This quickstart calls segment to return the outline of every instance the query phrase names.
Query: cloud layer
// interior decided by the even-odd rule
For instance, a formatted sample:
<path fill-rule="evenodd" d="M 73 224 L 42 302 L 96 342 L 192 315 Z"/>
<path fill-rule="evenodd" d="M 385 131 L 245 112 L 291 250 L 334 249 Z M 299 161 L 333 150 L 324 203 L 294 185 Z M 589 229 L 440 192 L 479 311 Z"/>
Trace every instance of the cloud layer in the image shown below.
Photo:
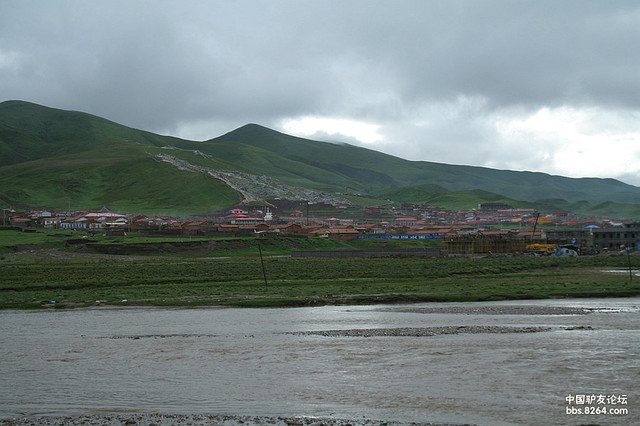
<path fill-rule="evenodd" d="M 330 0 L 214 1 L 38 1 L 20 2 L 0 0 L 0 94 L 4 99 L 22 99 L 60 108 L 86 111 L 137 128 L 199 140 L 210 139 L 251 121 L 307 137 L 349 141 L 408 159 L 537 171 L 570 176 L 614 177 L 640 186 L 640 30 L 640 4 L 636 1 L 555 0 L 401 1 Z"/>

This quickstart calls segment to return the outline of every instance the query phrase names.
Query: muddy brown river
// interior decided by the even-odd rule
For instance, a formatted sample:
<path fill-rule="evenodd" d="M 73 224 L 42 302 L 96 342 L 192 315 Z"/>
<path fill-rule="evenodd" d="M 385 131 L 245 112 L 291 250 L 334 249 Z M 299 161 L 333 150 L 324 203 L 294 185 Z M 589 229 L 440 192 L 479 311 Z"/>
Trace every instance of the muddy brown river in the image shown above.
<path fill-rule="evenodd" d="M 582 424 L 640 424 L 640 298 L 399 305 L 340 306 L 276 309 L 103 309 L 0 312 L 0 419 L 35 416 L 123 413 L 221 414 L 267 416 L 309 416 L 401 422 L 467 423 L 491 425 Z"/>

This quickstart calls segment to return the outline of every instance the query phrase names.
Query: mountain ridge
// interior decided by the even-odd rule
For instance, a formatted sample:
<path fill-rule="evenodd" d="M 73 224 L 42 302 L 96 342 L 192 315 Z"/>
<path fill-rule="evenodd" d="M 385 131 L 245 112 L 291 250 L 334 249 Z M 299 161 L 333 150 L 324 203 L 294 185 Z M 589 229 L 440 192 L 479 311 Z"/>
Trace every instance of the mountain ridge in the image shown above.
<path fill-rule="evenodd" d="M 282 156 L 318 166 L 352 177 L 358 177 L 358 172 L 366 171 L 367 178 L 372 176 L 367 174 L 373 171 L 387 178 L 381 185 L 371 185 L 368 189 L 375 192 L 390 186 L 399 187 L 435 183 L 451 191 L 463 191 L 475 189 L 483 189 L 512 198 L 533 202 L 545 198 L 564 198 L 568 201 L 578 201 L 585 200 L 598 203 L 607 201 L 628 202 L 629 198 L 635 197 L 636 203 L 640 203 L 638 196 L 640 188 L 611 178 L 573 178 L 548 174 L 541 172 L 501 170 L 478 166 L 454 165 L 424 161 L 414 161 L 347 144 L 343 145 L 315 141 L 307 146 L 302 141 L 308 140 L 288 135 L 251 123 L 207 142 L 228 141 L 251 143 L 255 146 L 277 148 L 277 152 Z M 352 159 L 352 163 L 357 163 L 361 167 L 339 163 L 348 155 L 355 156 L 363 154 L 356 159 Z M 282 140 L 295 141 L 294 150 L 290 150 L 290 145 L 282 144 Z M 392 174 L 378 172 L 395 167 Z M 324 144 L 322 153 L 318 153 L 319 144 Z M 341 155 L 335 155 L 339 151 Z"/>
<path fill-rule="evenodd" d="M 158 161 L 158 154 L 170 154 L 202 168 L 268 177 L 265 182 L 278 182 L 291 188 L 303 188 L 320 193 L 362 194 L 369 198 L 397 197 L 395 201 L 420 204 L 438 198 L 426 191 L 424 185 L 436 185 L 451 193 L 439 198 L 445 200 L 457 197 L 459 202 L 449 202 L 450 206 L 459 206 L 466 199 L 483 199 L 476 193 L 471 198 L 469 190 L 487 191 L 486 198 L 509 200 L 515 204 L 528 205 L 539 200 L 558 199 L 559 209 L 573 206 L 586 215 L 591 208 L 598 212 L 620 212 L 625 217 L 640 217 L 640 188 L 609 178 L 571 178 L 538 172 L 499 170 L 482 167 L 407 160 L 362 147 L 311 140 L 290 135 L 253 123 L 248 124 L 209 140 L 197 142 L 131 128 L 88 113 L 61 110 L 23 101 L 0 102 L 0 198 L 6 204 L 55 207 L 61 204 L 88 208 L 110 204 L 114 208 L 156 212 L 202 213 L 226 208 L 242 200 L 238 192 L 210 174 L 181 170 L 166 162 Z M 181 180 L 190 182 L 190 186 L 175 184 Z"/>

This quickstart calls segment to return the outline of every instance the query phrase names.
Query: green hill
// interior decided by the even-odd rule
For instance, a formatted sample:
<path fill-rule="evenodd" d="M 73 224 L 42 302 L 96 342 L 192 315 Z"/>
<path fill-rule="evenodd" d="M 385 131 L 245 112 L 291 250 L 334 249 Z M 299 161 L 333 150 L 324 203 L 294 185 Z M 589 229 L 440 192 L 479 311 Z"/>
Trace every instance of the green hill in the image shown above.
<path fill-rule="evenodd" d="M 82 112 L 59 110 L 21 101 L 0 102 L 0 201 L 5 205 L 16 207 L 42 207 L 58 209 L 95 209 L 106 205 L 115 210 L 132 213 L 186 215 L 226 209 L 242 200 L 258 200 L 274 198 L 312 199 L 329 199 L 337 194 L 358 194 L 375 199 L 418 204 L 427 203 L 446 208 L 459 209 L 472 208 L 482 202 L 502 202 L 516 206 L 530 206 L 534 203 L 585 214 L 604 214 L 619 218 L 640 218 L 640 188 L 611 179 L 576 179 L 531 172 L 520 172 L 407 160 L 352 145 L 313 141 L 288 135 L 254 124 L 250 124 L 205 142 L 195 142 L 134 129 Z"/>
<path fill-rule="evenodd" d="M 532 202 L 544 198 L 560 198 L 570 202 L 585 200 L 596 203 L 610 201 L 623 203 L 640 204 L 640 188 L 612 179 L 588 178 L 576 179 L 534 172 L 521 172 L 419 161 L 410 161 L 367 149 L 349 145 L 312 141 L 287 135 L 255 124 L 249 124 L 210 141 L 214 143 L 224 143 L 247 144 L 276 153 L 285 158 L 332 172 L 346 179 L 356 181 L 369 192 L 414 185 L 433 184 L 451 191 L 462 191 L 479 189 L 498 194 L 514 199 Z"/>
<path fill-rule="evenodd" d="M 237 193 L 218 180 L 205 178 L 156 160 L 154 156 L 163 151 L 161 147 L 178 145 L 186 141 L 129 128 L 89 114 L 54 109 L 19 101 L 0 103 L 0 198 L 5 204 L 17 207 L 41 207 L 60 209 L 96 209 L 106 205 L 113 209 L 134 213 L 182 214 L 201 213 L 225 208 L 239 201 Z"/>
<path fill-rule="evenodd" d="M 425 184 L 423 185 L 408 186 L 395 190 L 388 191 L 377 194 L 377 198 L 384 199 L 395 200 L 401 202 L 413 204 L 418 204 L 427 203 L 431 205 L 443 207 L 454 210 L 461 210 L 468 209 L 482 203 L 500 203 L 509 205 L 515 208 L 533 208 L 535 204 L 530 202 L 508 198 L 501 195 L 481 190 L 449 191 L 437 185 Z"/>
<path fill-rule="evenodd" d="M 137 145 L 164 146 L 179 143 L 179 139 L 155 134 L 127 127 L 102 118 L 81 112 L 59 110 L 21 101 L 7 101 L 0 104 L 0 165 L 15 164 L 28 161 L 72 154 L 99 149 Z"/>

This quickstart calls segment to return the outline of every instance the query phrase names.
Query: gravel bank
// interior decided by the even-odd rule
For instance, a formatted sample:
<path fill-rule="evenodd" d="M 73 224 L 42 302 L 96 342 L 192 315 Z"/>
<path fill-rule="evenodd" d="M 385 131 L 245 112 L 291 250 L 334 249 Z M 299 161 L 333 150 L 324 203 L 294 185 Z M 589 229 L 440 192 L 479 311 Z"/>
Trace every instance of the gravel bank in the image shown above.
<path fill-rule="evenodd" d="M 289 334 L 304 335 L 317 335 L 329 337 L 426 337 L 442 335 L 461 334 L 476 334 L 489 333 L 493 334 L 514 333 L 532 333 L 537 332 L 550 331 L 552 328 L 544 327 L 515 327 L 493 326 L 444 326 L 442 327 L 404 328 L 385 328 L 363 329 L 333 330 L 327 330 L 295 332 Z"/>
<path fill-rule="evenodd" d="M 360 426 L 379 425 L 398 426 L 402 425 L 419 426 L 451 425 L 449 424 L 419 423 L 403 423 L 374 420 L 349 420 L 328 418 L 306 417 L 295 418 L 243 416 L 207 415 L 181 415 L 159 414 L 114 414 L 44 417 L 29 417 L 13 419 L 0 419 L 0 425 L 13 426 L 24 426 L 28 425 L 39 426 L 78 426 L 82 425 L 99 426 L 165 426 L 169 425 L 186 426 L 212 425 L 227 426 L 258 426 L 262 425 L 285 426 Z"/>
<path fill-rule="evenodd" d="M 431 314 L 435 313 L 450 314 L 489 315 L 582 315 L 590 313 L 598 309 L 590 309 L 575 307 L 555 307 L 551 306 L 519 305 L 515 306 L 505 305 L 497 305 L 479 306 L 473 303 L 473 306 L 454 306 L 405 308 L 395 309 L 388 309 L 391 311 L 398 312 Z"/>

